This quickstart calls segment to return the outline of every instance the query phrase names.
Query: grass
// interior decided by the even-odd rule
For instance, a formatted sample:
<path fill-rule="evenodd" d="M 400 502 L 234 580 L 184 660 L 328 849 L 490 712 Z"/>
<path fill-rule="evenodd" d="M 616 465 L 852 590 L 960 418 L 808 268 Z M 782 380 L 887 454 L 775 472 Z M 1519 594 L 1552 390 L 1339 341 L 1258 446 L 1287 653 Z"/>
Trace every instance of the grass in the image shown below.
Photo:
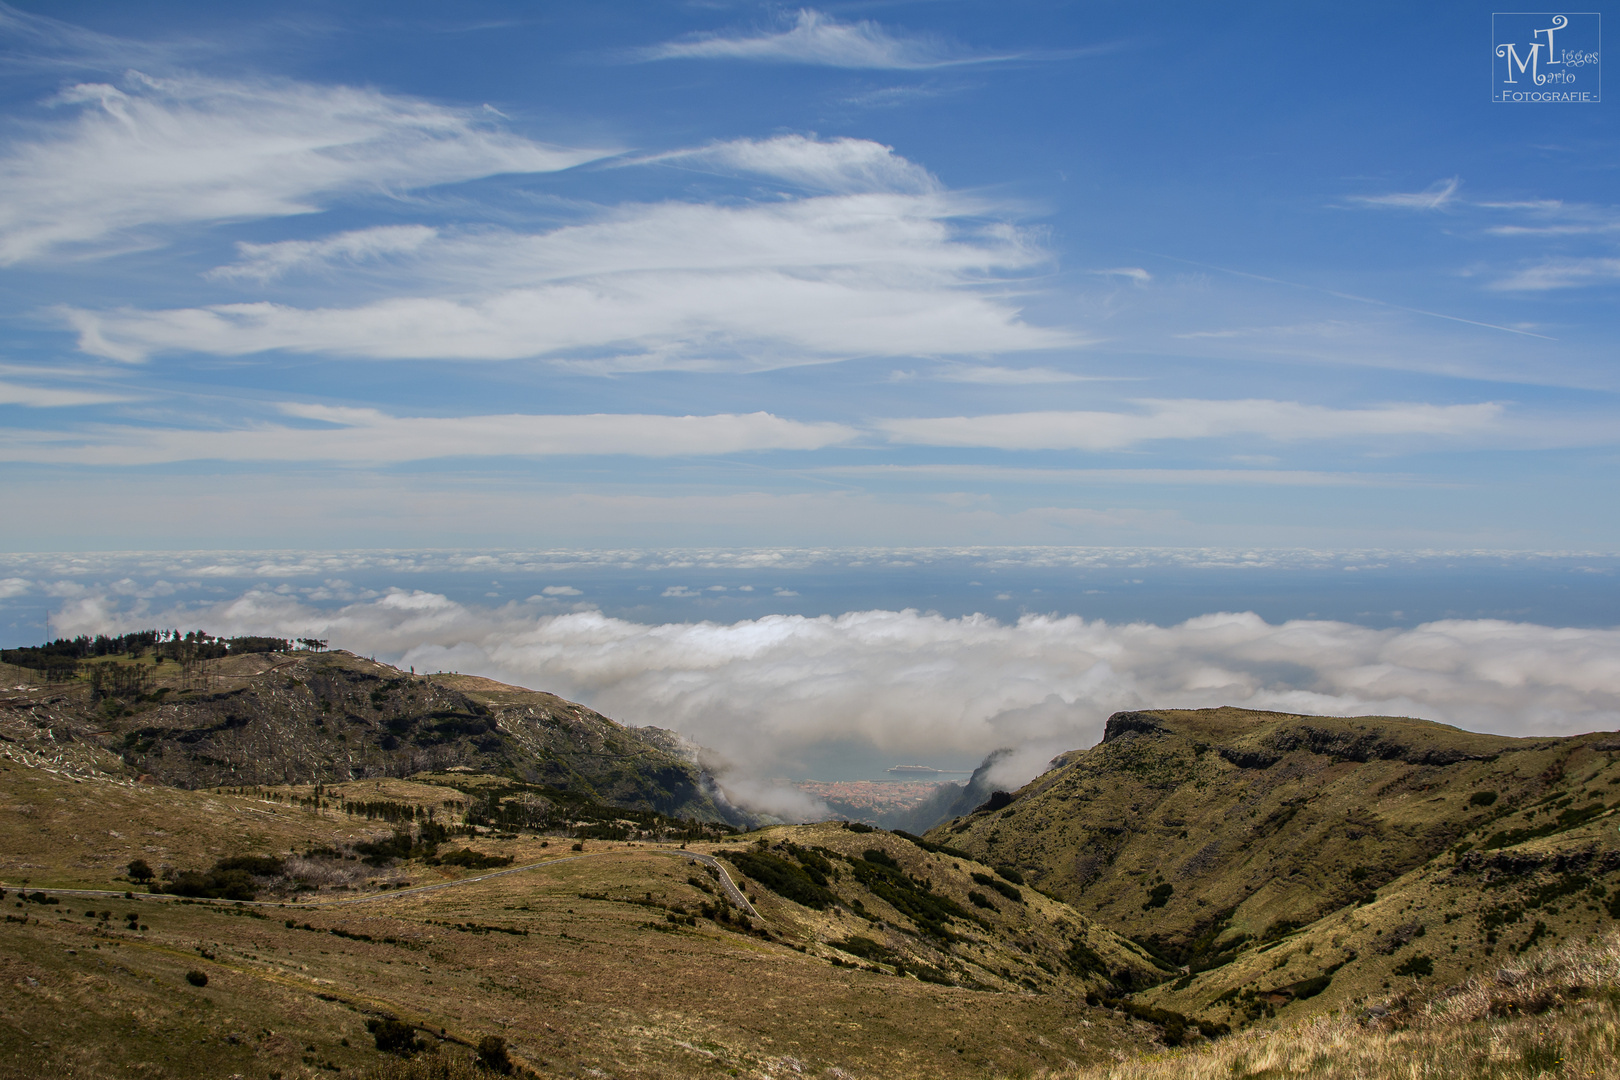
<path fill-rule="evenodd" d="M 1051 1080 L 1262 1080 L 1286 1077 L 1356 1080 L 1520 1080 L 1538 1077 L 1612 1077 L 1620 1057 L 1620 935 L 1544 951 L 1519 967 L 1469 979 L 1461 985 L 1421 997 L 1397 997 L 1388 1009 L 1324 1015 L 1293 1025 L 1258 1027 L 1207 1046 L 1136 1057 L 1106 1065 L 1047 1073 Z"/>
<path fill-rule="evenodd" d="M 502 1036 L 516 1064 L 544 1076 L 597 1073 L 654 1080 L 694 1077 L 816 1075 L 962 1078 L 1053 1068 L 1152 1045 L 1127 1021 L 1087 1010 L 1038 962 L 1072 911 L 1035 895 L 950 955 L 868 892 L 874 923 L 846 907 L 859 885 L 841 858 L 837 910 L 807 910 L 743 878 L 771 938 L 700 914 L 718 903 L 708 875 L 656 845 L 586 840 L 584 858 L 428 893 L 389 892 L 359 905 L 186 903 L 136 892 L 132 899 L 63 895 L 55 906 L 0 900 L 0 983 L 7 991 L 0 1022 L 0 1079 L 232 1076 L 253 1080 L 367 1077 L 383 1080 L 456 1080 L 485 1036 Z M 0 773 L 0 805 L 35 805 L 38 815 L 12 815 L 9 834 L 39 864 L 56 838 L 93 840 L 92 823 L 117 827 L 109 799 L 162 797 L 164 837 L 141 837 L 206 857 L 227 853 L 233 796 L 80 782 L 14 766 Z M 780 830 L 780 836 L 857 855 L 876 846 L 947 895 L 964 894 L 972 880 L 950 860 L 887 834 L 860 835 L 831 825 Z M 911 972 L 970 971 L 994 990 L 938 985 L 841 952 L 825 943 L 854 935 L 880 940 Z M 351 824 L 327 811 L 285 808 L 263 820 L 278 844 L 318 842 Z M 407 1063 L 378 1052 L 365 1022 L 389 1018 L 411 1025 L 431 1051 Z M 99 872 L 72 845 L 55 867 L 31 869 L 36 886 L 93 885 Z M 573 854 L 563 842 L 524 838 L 479 840 L 490 851 L 531 858 Z M 207 975 L 204 987 L 187 982 L 191 970 Z"/>
<path fill-rule="evenodd" d="M 1608 899 L 1620 892 L 1620 864 L 1594 856 L 1620 818 L 1620 761 L 1603 733 L 1559 739 L 1508 739 L 1406 718 L 1330 718 L 1209 708 L 1130 714 L 1133 729 L 1095 747 L 1066 755 L 1003 810 L 975 814 L 929 831 L 929 840 L 958 845 L 983 862 L 1014 864 L 1033 886 L 1061 897 L 1100 925 L 1139 942 L 1187 973 L 1141 995 L 1147 1004 L 1238 1026 L 1264 1018 L 1317 1014 L 1385 995 L 1389 987 L 1412 977 L 1447 985 L 1503 963 L 1507 956 L 1608 930 L 1617 916 Z"/>

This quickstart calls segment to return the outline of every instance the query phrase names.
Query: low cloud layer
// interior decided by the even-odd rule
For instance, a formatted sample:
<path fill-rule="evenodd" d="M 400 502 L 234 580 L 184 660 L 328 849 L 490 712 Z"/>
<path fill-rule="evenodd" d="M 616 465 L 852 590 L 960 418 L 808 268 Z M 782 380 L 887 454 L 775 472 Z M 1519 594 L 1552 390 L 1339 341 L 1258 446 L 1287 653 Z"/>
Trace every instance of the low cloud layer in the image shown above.
<path fill-rule="evenodd" d="M 1620 630 L 1559 628 L 1488 620 L 1434 622 L 1411 629 L 1377 630 L 1329 620 L 1269 624 L 1254 614 L 1210 614 L 1167 627 L 1031 615 L 1009 624 L 980 615 L 954 619 L 916 612 L 872 610 L 818 618 L 778 615 L 732 623 L 635 623 L 588 610 L 549 615 L 526 603 L 493 609 L 463 605 L 433 592 L 397 590 L 329 611 L 290 596 L 255 589 L 219 605 L 123 614 L 115 596 L 82 595 L 55 618 L 59 632 L 90 633 L 149 625 L 204 626 L 217 633 L 269 633 L 327 638 L 335 646 L 423 669 L 474 672 L 583 701 L 624 723 L 670 727 L 733 761 L 740 791 L 831 746 L 867 746 L 877 755 L 909 760 L 978 756 L 1003 745 L 1019 749 L 997 779 L 1010 784 L 1029 779 L 1055 753 L 1096 743 L 1107 715 L 1120 709 L 1232 705 L 1305 713 L 1419 716 L 1473 730 L 1513 735 L 1563 734 L 1620 727 Z"/>

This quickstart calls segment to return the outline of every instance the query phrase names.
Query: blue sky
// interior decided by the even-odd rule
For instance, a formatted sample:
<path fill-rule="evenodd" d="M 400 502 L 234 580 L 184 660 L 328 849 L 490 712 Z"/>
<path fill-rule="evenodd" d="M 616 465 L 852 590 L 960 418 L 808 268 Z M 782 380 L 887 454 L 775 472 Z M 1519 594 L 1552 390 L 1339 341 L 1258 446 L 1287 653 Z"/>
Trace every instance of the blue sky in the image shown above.
<path fill-rule="evenodd" d="M 4 549 L 522 545 L 1079 544 L 1614 550 L 1619 229 L 1612 105 L 1492 103 L 1489 8 L 1476 5 L 827 4 L 802 8 L 748 3 L 119 5 L 61 2 L 0 7 L 0 447 Z"/>

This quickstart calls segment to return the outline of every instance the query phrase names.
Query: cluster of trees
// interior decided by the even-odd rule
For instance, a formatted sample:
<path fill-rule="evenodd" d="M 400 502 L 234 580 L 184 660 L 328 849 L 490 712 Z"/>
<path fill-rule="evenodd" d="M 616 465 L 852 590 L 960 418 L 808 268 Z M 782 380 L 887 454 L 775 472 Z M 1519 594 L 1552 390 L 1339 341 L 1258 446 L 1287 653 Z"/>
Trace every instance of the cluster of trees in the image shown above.
<path fill-rule="evenodd" d="M 42 672 L 49 680 L 62 681 L 76 677 L 80 661 L 109 656 L 128 656 L 139 658 L 149 653 L 160 662 L 165 659 L 187 664 L 197 661 L 247 653 L 293 652 L 294 644 L 290 639 L 261 636 L 218 637 L 199 630 L 188 632 L 153 629 L 119 635 L 81 635 L 71 638 L 60 638 L 42 645 L 0 650 L 0 661 Z M 299 646 L 319 651 L 327 644 L 316 639 L 298 639 Z"/>
<path fill-rule="evenodd" d="M 283 860 L 269 856 L 252 856 L 244 855 L 220 859 L 210 871 L 183 871 L 164 885 L 150 884 L 149 891 L 185 897 L 251 901 L 256 895 L 254 878 L 272 877 L 284 872 Z M 151 882 L 154 875 L 150 866 L 144 860 L 136 859 L 128 865 L 127 872 L 132 881 Z"/>

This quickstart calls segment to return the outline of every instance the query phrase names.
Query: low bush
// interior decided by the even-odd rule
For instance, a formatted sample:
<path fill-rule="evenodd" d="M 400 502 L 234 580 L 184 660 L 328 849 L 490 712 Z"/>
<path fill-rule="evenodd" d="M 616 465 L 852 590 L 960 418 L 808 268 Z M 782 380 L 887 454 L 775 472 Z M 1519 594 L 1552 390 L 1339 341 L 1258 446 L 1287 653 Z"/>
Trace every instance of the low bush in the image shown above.
<path fill-rule="evenodd" d="M 424 1048 L 424 1044 L 416 1038 L 416 1028 L 396 1019 L 370 1019 L 366 1021 L 367 1030 L 371 1033 L 377 1050 L 384 1052 L 407 1056 Z"/>
<path fill-rule="evenodd" d="M 456 866 L 468 869 L 486 869 L 510 865 L 515 859 L 511 856 L 494 856 L 474 851 L 468 847 L 463 849 L 434 857 L 427 860 L 430 864 L 439 864 Z"/>
<path fill-rule="evenodd" d="M 823 910 L 837 899 L 836 895 L 815 880 L 803 866 L 764 852 L 736 851 L 722 854 L 743 874 L 786 899 L 817 910 Z"/>
<path fill-rule="evenodd" d="M 487 1070 L 505 1075 L 512 1074 L 513 1064 L 509 1057 L 504 1040 L 501 1036 L 489 1035 L 482 1038 L 477 1046 L 478 1063 Z"/>
<path fill-rule="evenodd" d="M 1393 973 L 1397 976 L 1431 976 L 1433 972 L 1433 961 L 1429 956 L 1417 954 L 1408 958 L 1395 968 Z"/>
<path fill-rule="evenodd" d="M 186 981 L 193 986 L 198 987 L 205 987 L 209 980 L 207 974 L 198 970 L 190 970 L 185 974 Z"/>
<path fill-rule="evenodd" d="M 892 962 L 893 952 L 889 947 L 865 936 L 851 936 L 841 941 L 828 942 L 840 950 L 873 962 L 879 961 Z"/>
<path fill-rule="evenodd" d="M 1017 903 L 1024 903 L 1021 892 L 1014 886 L 1006 882 L 998 880 L 990 875 L 975 872 L 970 875 L 977 884 L 993 889 L 1007 899 Z"/>

